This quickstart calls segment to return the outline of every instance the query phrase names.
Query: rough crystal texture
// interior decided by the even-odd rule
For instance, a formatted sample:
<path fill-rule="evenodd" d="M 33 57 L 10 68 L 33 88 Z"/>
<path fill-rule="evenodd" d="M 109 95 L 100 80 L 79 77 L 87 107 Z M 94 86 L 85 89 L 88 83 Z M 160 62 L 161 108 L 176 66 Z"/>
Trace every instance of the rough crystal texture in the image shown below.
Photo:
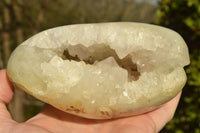
<path fill-rule="evenodd" d="M 122 22 L 120 23 L 86 24 L 65 26 L 47 30 L 36 35 L 26 41 L 16 48 L 9 60 L 7 69 L 9 77 L 14 84 L 39 99 L 54 106 L 59 109 L 69 113 L 88 118 L 99 119 L 105 119 L 140 114 L 151 110 L 168 101 L 176 95 L 182 88 L 186 81 L 186 76 L 183 67 L 189 64 L 189 58 L 187 46 L 182 38 L 174 31 L 161 27 L 147 24 L 135 23 L 126 23 Z"/>

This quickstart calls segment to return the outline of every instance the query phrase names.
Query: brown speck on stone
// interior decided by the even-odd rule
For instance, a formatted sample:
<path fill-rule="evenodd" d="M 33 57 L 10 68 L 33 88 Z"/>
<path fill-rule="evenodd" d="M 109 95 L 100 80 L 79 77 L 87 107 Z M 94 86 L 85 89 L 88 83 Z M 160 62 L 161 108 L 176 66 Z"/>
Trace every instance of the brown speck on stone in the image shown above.
<path fill-rule="evenodd" d="M 108 112 L 106 111 L 105 110 L 105 115 L 110 116 Z"/>
<path fill-rule="evenodd" d="M 103 115 L 106 114 L 102 111 L 99 112 Z"/>
<path fill-rule="evenodd" d="M 79 113 L 81 111 L 78 109 L 73 110 L 77 113 Z"/>
<path fill-rule="evenodd" d="M 75 106 L 70 106 L 70 108 L 66 108 L 66 111 L 71 112 L 73 111 L 77 113 L 81 112 L 84 113 L 84 112 L 79 109 L 74 107 Z"/>
<path fill-rule="evenodd" d="M 110 114 L 106 111 L 101 111 L 99 112 L 103 115 L 110 116 Z"/>

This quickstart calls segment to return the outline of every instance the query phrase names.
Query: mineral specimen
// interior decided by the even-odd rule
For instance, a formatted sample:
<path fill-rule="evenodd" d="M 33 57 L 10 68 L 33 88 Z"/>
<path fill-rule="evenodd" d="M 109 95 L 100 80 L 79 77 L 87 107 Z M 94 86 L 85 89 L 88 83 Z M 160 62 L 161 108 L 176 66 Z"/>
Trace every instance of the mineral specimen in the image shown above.
<path fill-rule="evenodd" d="M 37 98 L 59 109 L 69 113 L 83 117 L 95 119 L 106 119 L 141 114 L 156 108 L 174 97 L 184 87 L 186 80 L 186 76 L 183 67 L 189 64 L 189 58 L 188 49 L 184 41 L 180 35 L 169 29 L 162 27 L 148 24 L 124 22 L 116 23 L 85 24 L 64 26 L 47 30 L 40 33 L 27 40 L 16 48 L 9 60 L 7 70 L 10 80 L 18 87 Z"/>

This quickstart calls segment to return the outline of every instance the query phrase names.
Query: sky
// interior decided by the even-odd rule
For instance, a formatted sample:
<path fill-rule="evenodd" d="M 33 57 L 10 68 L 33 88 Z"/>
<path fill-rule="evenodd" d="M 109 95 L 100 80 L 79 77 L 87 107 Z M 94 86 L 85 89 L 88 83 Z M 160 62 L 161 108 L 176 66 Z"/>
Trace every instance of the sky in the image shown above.
<path fill-rule="evenodd" d="M 159 0 L 134 0 L 137 2 L 146 2 L 150 3 L 154 5 L 157 5 L 158 1 L 161 1 Z"/>

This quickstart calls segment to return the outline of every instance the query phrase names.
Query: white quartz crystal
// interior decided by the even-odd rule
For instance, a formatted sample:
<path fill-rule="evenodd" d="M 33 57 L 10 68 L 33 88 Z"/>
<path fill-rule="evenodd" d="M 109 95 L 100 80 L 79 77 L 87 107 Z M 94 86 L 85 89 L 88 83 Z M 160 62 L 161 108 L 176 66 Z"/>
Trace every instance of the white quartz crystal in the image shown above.
<path fill-rule="evenodd" d="M 110 23 L 88 24 L 72 25 L 55 28 L 44 31 L 27 40 L 16 48 L 9 60 L 7 70 L 10 79 L 17 87 L 22 89 L 28 93 L 45 102 L 63 111 L 83 117 L 95 119 L 106 119 L 134 115 L 144 113 L 153 109 L 173 98 L 184 87 L 186 80 L 186 76 L 183 67 L 189 64 L 189 58 L 188 49 L 184 41 L 180 35 L 169 29 L 158 26 L 139 23 L 120 22 L 116 23 Z"/>

